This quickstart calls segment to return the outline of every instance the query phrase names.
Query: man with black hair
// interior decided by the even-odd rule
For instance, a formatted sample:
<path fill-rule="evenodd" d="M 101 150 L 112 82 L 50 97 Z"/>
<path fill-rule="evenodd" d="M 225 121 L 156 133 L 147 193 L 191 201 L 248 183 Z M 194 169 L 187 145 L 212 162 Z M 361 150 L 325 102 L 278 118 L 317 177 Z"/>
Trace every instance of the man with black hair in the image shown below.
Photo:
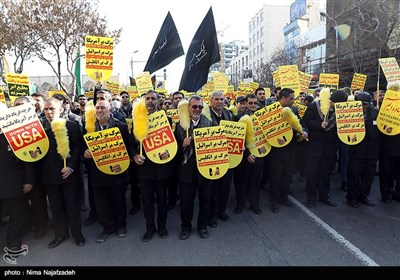
<path fill-rule="evenodd" d="M 355 97 L 356 102 L 358 100 L 362 102 L 364 117 L 364 121 L 366 132 L 364 139 L 359 143 L 355 145 L 349 145 L 349 159 L 347 176 L 348 180 L 347 200 L 349 205 L 354 208 L 358 208 L 358 202 L 359 202 L 373 208 L 376 204 L 368 199 L 374 178 L 377 162 L 379 155 L 379 150 L 381 139 L 381 134 L 377 127 L 376 120 L 378 114 L 377 110 L 372 107 L 372 98 L 370 94 L 366 92 L 359 92 Z M 342 172 L 346 172 L 343 169 Z"/>
<path fill-rule="evenodd" d="M 308 107 L 302 119 L 309 132 L 309 141 L 305 144 L 306 164 L 306 179 L 307 207 L 315 207 L 318 195 L 319 201 L 333 207 L 337 206 L 336 202 L 329 197 L 330 187 L 330 175 L 333 164 L 336 159 L 336 153 L 339 143 L 336 126 L 336 117 L 334 109 L 334 103 L 347 101 L 347 93 L 337 90 L 331 94 L 330 101 L 330 108 L 325 120 L 321 110 L 321 100 L 311 103 Z"/>

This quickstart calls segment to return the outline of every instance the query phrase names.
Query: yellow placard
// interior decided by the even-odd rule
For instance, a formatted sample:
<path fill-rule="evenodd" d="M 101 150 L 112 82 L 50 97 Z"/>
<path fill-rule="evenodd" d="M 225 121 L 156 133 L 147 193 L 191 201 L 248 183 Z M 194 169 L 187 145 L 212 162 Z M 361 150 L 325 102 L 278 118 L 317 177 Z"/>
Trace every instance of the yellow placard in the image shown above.
<path fill-rule="evenodd" d="M 307 108 L 308 107 L 302 104 L 297 104 L 294 106 L 298 109 L 298 113 L 301 119 L 303 117 L 305 112 Z"/>
<path fill-rule="evenodd" d="M 0 87 L 0 102 L 5 103 L 6 103 L 4 92 L 2 87 Z"/>
<path fill-rule="evenodd" d="M 255 82 L 250 82 L 250 87 L 253 93 L 254 93 L 257 88 L 259 88 L 259 83 Z"/>
<path fill-rule="evenodd" d="M 36 114 L 34 106 L 31 104 L 23 104 L 16 107 L 9 108 L 0 112 L 0 126 L 11 148 L 16 156 L 21 160 L 27 162 L 34 162 L 43 158 L 49 150 L 49 141 L 45 132 Z"/>
<path fill-rule="evenodd" d="M 138 91 L 138 95 L 140 96 L 145 93 L 146 93 L 150 90 L 153 90 L 153 85 L 151 79 L 150 72 L 146 71 L 147 72 L 143 72 L 135 76 L 137 91 Z"/>
<path fill-rule="evenodd" d="M 127 86 L 127 87 L 126 91 L 128 92 L 130 101 L 131 101 L 139 97 L 139 92 L 138 94 L 137 87 L 135 86 Z"/>
<path fill-rule="evenodd" d="M 383 58 L 379 59 L 379 62 L 388 83 L 390 82 L 394 82 L 400 80 L 400 69 L 396 59 L 394 57 L 390 57 L 388 58 Z"/>
<path fill-rule="evenodd" d="M 266 156 L 270 152 L 271 148 L 271 146 L 267 141 L 264 134 L 260 123 L 255 115 L 252 115 L 251 118 L 252 118 L 252 122 L 254 135 L 254 146 L 249 149 L 252 155 L 253 155 L 260 158 Z"/>
<path fill-rule="evenodd" d="M 178 109 L 170 109 L 166 111 L 166 115 L 171 118 L 174 123 L 178 123 L 179 122 L 179 118 Z"/>
<path fill-rule="evenodd" d="M 243 156 L 246 132 L 246 124 L 244 123 L 235 122 L 231 121 L 221 120 L 220 125 L 224 128 L 224 132 L 226 136 L 227 140 L 229 160 L 229 169 L 234 168 L 239 165 L 242 160 Z"/>
<path fill-rule="evenodd" d="M 89 150 L 92 156 L 97 168 L 102 172 L 106 174 L 113 175 L 117 175 L 122 173 L 128 169 L 130 163 L 130 159 L 124 142 L 121 134 L 119 128 L 115 127 L 108 129 L 104 130 L 86 134 L 84 135 L 84 139 Z M 116 172 L 112 171 L 112 166 L 120 165 L 120 172 Z"/>
<path fill-rule="evenodd" d="M 6 75 L 6 79 L 8 90 L 8 94 L 12 104 L 13 104 L 15 99 L 20 96 L 28 96 L 29 94 L 29 78 L 27 75 L 19 74 L 15 74 L 7 73 Z"/>
<path fill-rule="evenodd" d="M 108 79 L 112 75 L 113 65 L 113 45 L 114 43 L 113 38 L 106 37 L 90 36 L 85 36 L 85 51 L 86 71 L 89 77 L 97 81 L 103 81 Z"/>
<path fill-rule="evenodd" d="M 298 71 L 300 84 L 300 91 L 302 92 L 306 92 L 312 79 L 312 75 L 307 73 L 301 72 L 303 71 Z"/>
<path fill-rule="evenodd" d="M 120 84 L 118 82 L 107 80 L 105 83 L 105 88 L 109 90 L 112 93 L 118 93 L 119 91 Z"/>
<path fill-rule="evenodd" d="M 227 76 L 223 73 L 219 72 L 213 72 L 212 75 L 213 83 L 214 87 L 214 91 L 220 91 L 226 94 L 228 85 L 228 80 Z"/>
<path fill-rule="evenodd" d="M 274 82 L 275 82 L 275 86 L 277 87 L 281 86 L 280 78 L 279 73 L 279 69 L 277 70 L 272 73 Z"/>
<path fill-rule="evenodd" d="M 396 135 L 400 133 L 400 92 L 395 91 L 391 90 L 387 90 L 384 99 L 380 108 L 379 113 L 377 119 L 377 125 L 379 130 L 383 133 L 391 136 Z"/>
<path fill-rule="evenodd" d="M 163 164 L 168 162 L 172 160 L 175 156 L 177 152 L 177 143 L 171 127 L 168 121 L 166 114 L 164 110 L 153 113 L 148 116 L 149 125 L 147 138 L 143 142 L 143 146 L 148 158 L 155 163 L 159 164 Z"/>
<path fill-rule="evenodd" d="M 365 128 L 362 101 L 350 101 L 348 102 L 339 102 L 335 103 L 335 109 L 337 128 L 337 133 L 340 140 L 344 143 L 348 145 L 355 145 L 359 143 L 364 139 L 365 135 Z"/>
<path fill-rule="evenodd" d="M 257 117 L 259 121 L 266 139 L 271 146 L 279 148 L 288 145 L 292 139 L 293 135 L 292 128 L 283 116 L 282 111 L 282 107 L 279 102 L 276 102 L 262 109 L 255 112 L 255 116 Z"/>
<path fill-rule="evenodd" d="M 85 92 L 85 96 L 88 98 L 91 98 L 89 97 L 94 98 L 94 91 L 87 91 L 89 92 Z"/>
<path fill-rule="evenodd" d="M 286 65 L 284 66 L 279 66 L 279 70 L 280 84 L 282 88 L 291 88 L 295 93 L 295 98 L 299 95 L 300 91 L 300 83 L 298 69 L 297 65 Z"/>
<path fill-rule="evenodd" d="M 48 91 L 48 96 L 49 98 L 56 94 L 66 95 L 66 93 L 62 90 L 51 90 L 53 91 Z"/>
<path fill-rule="evenodd" d="M 271 95 L 271 89 L 269 87 L 265 87 L 263 88 L 265 92 L 265 98 L 269 98 Z"/>
<path fill-rule="evenodd" d="M 364 90 L 365 84 L 367 79 L 367 75 L 362 74 L 358 73 L 354 73 L 351 85 L 351 91 L 358 89 L 362 91 Z"/>
<path fill-rule="evenodd" d="M 319 87 L 321 87 L 333 89 L 338 89 L 339 79 L 339 74 L 333 74 L 321 73 L 319 77 Z"/>
<path fill-rule="evenodd" d="M 226 137 L 223 133 L 224 129 L 220 126 L 215 126 L 211 127 L 201 128 L 194 129 L 193 133 L 194 137 L 194 141 L 196 157 L 197 167 L 201 175 L 206 178 L 213 180 L 218 179 L 225 175 L 229 168 L 229 159 L 227 143 Z"/>

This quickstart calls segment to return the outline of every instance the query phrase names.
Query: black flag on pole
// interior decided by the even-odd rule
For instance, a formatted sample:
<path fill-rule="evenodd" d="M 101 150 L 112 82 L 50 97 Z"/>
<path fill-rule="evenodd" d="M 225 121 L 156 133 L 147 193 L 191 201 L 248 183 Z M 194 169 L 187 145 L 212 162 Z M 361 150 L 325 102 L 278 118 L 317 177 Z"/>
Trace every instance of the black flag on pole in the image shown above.
<path fill-rule="evenodd" d="M 179 35 L 174 22 L 170 13 L 168 12 L 159 33 L 149 57 L 146 65 L 143 71 L 148 71 L 152 73 L 163 67 L 168 65 L 170 63 L 175 59 L 183 55 L 184 52 Z"/>
<path fill-rule="evenodd" d="M 207 81 L 210 66 L 219 61 L 220 61 L 220 54 L 212 8 L 210 6 L 210 9 L 199 27 L 192 40 L 186 55 L 185 66 L 180 83 L 179 90 L 185 90 L 189 92 L 195 92 L 204 85 Z"/>

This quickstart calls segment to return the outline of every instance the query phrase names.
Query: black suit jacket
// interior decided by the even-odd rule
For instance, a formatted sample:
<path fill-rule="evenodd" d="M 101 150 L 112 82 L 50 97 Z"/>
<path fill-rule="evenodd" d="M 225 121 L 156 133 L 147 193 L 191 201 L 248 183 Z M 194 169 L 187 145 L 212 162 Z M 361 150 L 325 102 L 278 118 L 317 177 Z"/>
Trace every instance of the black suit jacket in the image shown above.
<path fill-rule="evenodd" d="M 310 140 L 305 143 L 305 152 L 313 156 L 320 157 L 327 153 L 335 153 L 339 144 L 339 139 L 337 133 L 336 124 L 329 130 L 324 130 L 321 126 L 323 120 L 320 115 L 318 111 L 316 101 L 310 104 L 307 108 L 302 120 L 305 125 L 308 129 L 308 139 Z M 329 111 L 328 118 L 335 112 Z M 336 119 L 333 120 L 336 121 Z"/>
<path fill-rule="evenodd" d="M 68 178 L 64 179 L 62 178 L 61 171 L 64 167 L 64 163 L 63 159 L 57 151 L 57 145 L 55 137 L 53 132 L 50 127 L 45 130 L 47 136 L 49 140 L 49 150 L 45 156 L 45 157 L 40 160 L 40 176 L 42 184 L 55 184 L 70 183 L 78 180 L 77 171 L 79 167 L 80 158 L 81 150 L 81 131 L 79 125 L 75 122 L 67 120 L 66 127 L 68 131 L 68 135 L 70 152 L 70 157 L 68 157 L 66 161 L 66 165 L 74 170 L 74 171 Z"/>
<path fill-rule="evenodd" d="M 94 188 L 102 187 L 106 187 L 116 185 L 127 184 L 127 171 L 117 175 L 112 175 L 106 174 L 99 170 L 95 164 L 93 158 L 85 160 L 89 169 L 89 175 L 91 179 L 91 183 Z M 118 127 L 121 133 L 122 137 L 130 158 L 132 158 L 134 153 L 133 148 L 133 138 L 129 134 L 127 124 L 124 123 L 114 118 L 112 118 L 109 122 L 110 125 L 109 128 Z M 82 154 L 88 148 L 82 136 L 82 145 L 83 143 Z M 96 131 L 98 131 L 99 127 L 96 120 Z M 84 126 L 83 131 L 84 136 L 87 132 Z"/>
<path fill-rule="evenodd" d="M 4 199 L 17 197 L 23 195 L 23 184 L 33 184 L 35 179 L 35 172 L 34 163 L 24 162 L 17 158 L 9 146 L 4 134 L 0 134 L 0 199 Z"/>

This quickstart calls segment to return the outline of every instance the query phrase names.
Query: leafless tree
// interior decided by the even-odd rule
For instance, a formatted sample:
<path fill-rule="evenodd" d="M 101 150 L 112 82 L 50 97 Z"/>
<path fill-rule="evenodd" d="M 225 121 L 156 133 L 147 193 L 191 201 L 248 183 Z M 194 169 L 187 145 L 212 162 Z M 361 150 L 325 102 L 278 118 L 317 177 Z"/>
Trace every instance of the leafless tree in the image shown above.
<path fill-rule="evenodd" d="M 114 44 L 118 43 L 122 29 L 116 30 L 109 30 L 106 17 L 101 17 L 98 13 L 98 0 L 24 0 L 20 1 L 6 0 L 0 0 L 3 6 L 7 7 L 7 11 L 14 11 L 8 14 L 8 20 L 16 26 L 11 30 L 20 33 L 18 37 L 13 31 L 12 37 L 17 36 L 18 40 L 13 40 L 12 45 L 8 50 L 18 50 L 15 54 L 19 60 L 18 72 L 22 71 L 23 67 L 23 62 L 32 54 L 41 60 L 46 62 L 57 77 L 60 89 L 69 94 L 74 99 L 76 83 L 75 85 L 76 78 L 74 72 L 74 67 L 77 60 L 85 55 L 82 53 L 78 54 L 81 48 L 84 44 L 84 39 L 86 35 L 109 37 L 114 38 Z M 62 63 L 66 63 L 66 68 L 69 74 L 72 78 L 73 87 L 72 92 L 68 92 L 61 80 L 62 74 Z"/>

